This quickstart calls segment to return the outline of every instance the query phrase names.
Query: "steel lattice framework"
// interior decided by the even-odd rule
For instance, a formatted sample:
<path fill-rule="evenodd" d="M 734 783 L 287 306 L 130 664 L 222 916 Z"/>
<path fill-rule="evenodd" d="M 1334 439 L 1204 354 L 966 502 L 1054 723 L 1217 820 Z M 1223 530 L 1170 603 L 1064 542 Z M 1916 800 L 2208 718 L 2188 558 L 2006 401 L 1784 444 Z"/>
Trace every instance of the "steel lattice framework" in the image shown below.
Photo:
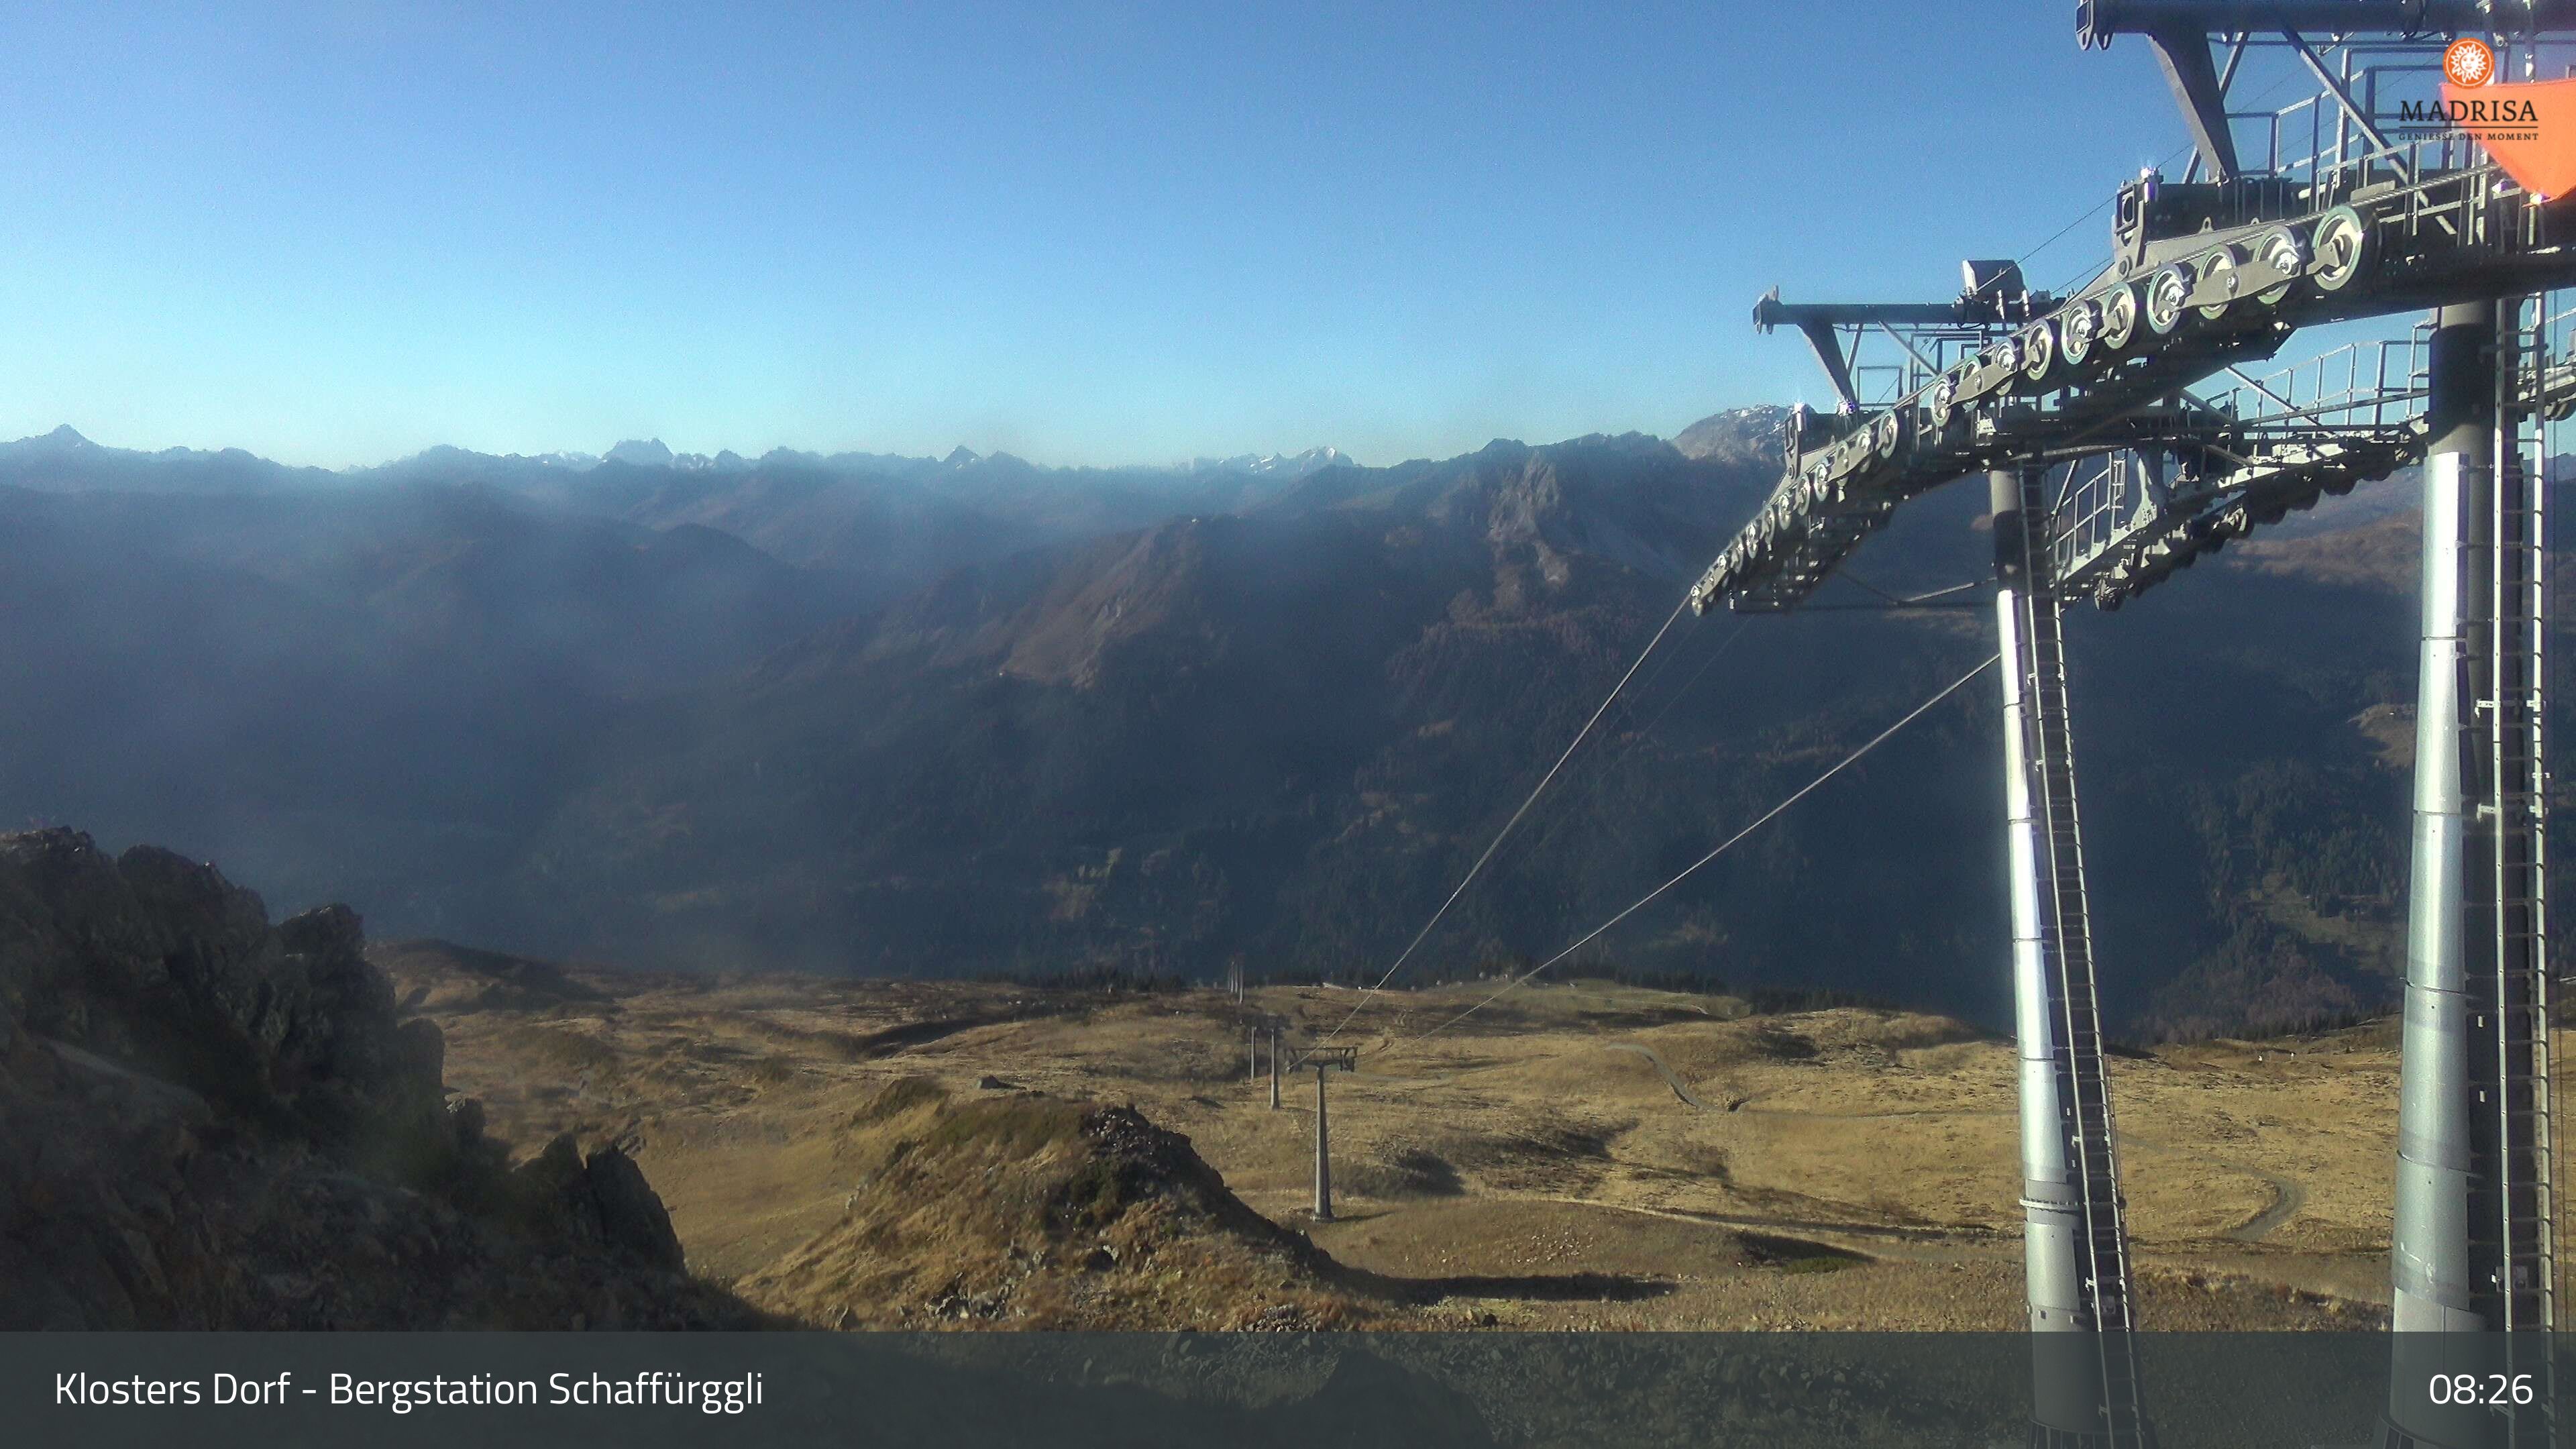
<path fill-rule="evenodd" d="M 2034 1353 L 2032 1443 L 2054 1449 L 2154 1442 L 2134 1356 L 2127 1244 L 2096 992 L 2059 613 L 2071 601 L 2113 609 L 2210 552 L 2329 496 L 2413 466 L 2424 478 L 2425 595 L 2393 1282 L 2396 1335 L 2387 1446 L 2555 1443 L 2553 1394 L 2501 1410 L 2428 1407 L 2422 1375 L 2439 1366 L 2548 1370 L 2545 1331 L 2556 1326 L 2556 1227 L 2545 905 L 2546 423 L 2576 406 L 2568 317 L 2542 298 L 2576 282 L 2576 206 L 2536 195 L 2426 105 L 2454 37 L 2485 39 L 2506 82 L 2542 79 L 2549 37 L 2576 30 L 2576 0 L 2088 0 L 2077 11 L 2082 46 L 2138 36 L 2154 53 L 2192 134 L 2190 165 L 2175 179 L 2151 168 L 2111 198 L 2111 258 L 2060 294 L 2031 288 L 2016 263 L 1971 261 L 1951 302 L 1756 305 L 1757 328 L 1795 327 L 1813 344 L 1839 405 L 1789 415 L 1780 484 L 1691 590 L 1691 607 L 1771 613 L 1800 607 L 1910 498 L 1973 474 L 1990 480 L 2002 659 L 2027 1266 Z M 2301 331 L 2431 310 L 2424 323 L 2277 363 Z M 2273 110 L 2246 89 L 2265 70 L 2304 92 Z"/>

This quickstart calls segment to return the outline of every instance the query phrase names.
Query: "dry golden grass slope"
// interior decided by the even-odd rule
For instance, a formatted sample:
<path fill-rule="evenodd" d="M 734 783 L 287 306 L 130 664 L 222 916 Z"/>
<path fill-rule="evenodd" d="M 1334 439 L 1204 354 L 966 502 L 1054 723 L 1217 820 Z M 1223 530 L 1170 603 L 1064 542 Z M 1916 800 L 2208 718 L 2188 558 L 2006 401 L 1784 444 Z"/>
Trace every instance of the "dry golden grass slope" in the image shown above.
<path fill-rule="evenodd" d="M 1465 986 L 1369 998 L 1343 1039 L 1363 1046 L 1360 1070 L 1330 1083 L 1338 1221 L 1310 1220 L 1312 1076 L 1289 1079 L 1281 1110 L 1248 1078 L 1241 1022 L 1246 1009 L 1285 1016 L 1308 1039 L 1340 1024 L 1361 995 L 1331 988 L 1262 988 L 1245 1008 L 1217 991 L 1138 996 L 990 985 L 651 976 L 513 961 L 429 942 L 377 947 L 405 1000 L 448 1032 L 448 1081 L 487 1103 L 494 1134 L 533 1145 L 562 1130 L 626 1145 L 663 1195 L 695 1269 L 814 1325 L 1221 1327 L 1368 1326 L 2013 1328 L 2021 1322 L 2018 1185 L 2010 1046 L 1940 1017 L 1853 1009 L 1754 1017 L 1738 1001 L 1579 982 L 1525 988 L 1441 1035 L 1417 1035 L 1485 994 Z M 2113 1078 L 2145 1321 L 2151 1328 L 2367 1326 L 2383 1318 L 2397 1063 L 2390 1030 L 2367 1028 L 2305 1040 L 2180 1046 L 2116 1061 Z"/>
<path fill-rule="evenodd" d="M 885 1085 L 849 1116 L 836 1154 L 853 1186 L 839 1219 L 790 1252 L 739 1281 L 743 1291 L 784 1314 L 841 1327 L 909 1327 L 967 1319 L 1026 1328 L 1291 1328 L 1368 1326 L 1384 1316 L 1364 1276 L 1341 1272 L 1313 1245 L 1244 1207 L 1180 1136 L 1155 1127 L 1135 1112 L 1018 1093 L 988 1094 L 962 1101 L 928 1078 L 906 1077 Z"/>

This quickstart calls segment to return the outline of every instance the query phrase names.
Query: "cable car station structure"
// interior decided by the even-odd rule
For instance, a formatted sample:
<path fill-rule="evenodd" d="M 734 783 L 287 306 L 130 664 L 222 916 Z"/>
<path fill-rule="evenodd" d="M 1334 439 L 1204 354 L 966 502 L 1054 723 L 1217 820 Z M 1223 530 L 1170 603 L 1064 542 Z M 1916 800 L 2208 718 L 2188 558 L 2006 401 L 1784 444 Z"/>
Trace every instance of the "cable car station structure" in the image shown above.
<path fill-rule="evenodd" d="M 2293 510 L 2412 465 L 2422 470 L 2424 586 L 2392 1280 L 2392 1375 L 2384 1443 L 2392 1449 L 2555 1443 L 2546 1333 L 2557 1325 L 2544 850 L 2545 419 L 2576 403 L 2576 371 L 2554 356 L 2545 293 L 2576 284 L 2576 208 L 2528 192 L 2468 134 L 2398 121 L 2397 96 L 2433 93 L 2455 37 L 2488 40 L 2503 81 L 2537 81 L 2547 38 L 2576 31 L 2576 0 L 2090 0 L 2077 9 L 2080 45 L 2137 37 L 2157 59 L 2193 136 L 2191 163 L 2175 180 L 2148 171 L 2112 199 L 2112 259 L 2061 296 L 2031 289 L 2014 263 L 1970 262 L 1954 301 L 1890 305 L 1759 302 L 1757 328 L 1795 327 L 1813 344 L 1839 405 L 1790 414 L 1781 484 L 1691 590 L 1694 611 L 1797 609 L 1908 499 L 1961 478 L 1984 477 L 1993 506 L 2033 1399 L 2030 1444 L 2050 1449 L 2151 1444 L 2098 1008 L 2060 614 L 2072 602 L 2111 608 Z M 2496 1368 L 2498 1359 L 2544 1385 L 2530 1406 L 2434 1408 L 2421 1380 L 2437 1368 Z M 2271 363 L 2301 329 L 2426 311 L 2411 335 L 2349 344 L 2282 369 Z M 2306 97 L 2273 111 L 2241 98 L 2250 64 L 2302 81 Z"/>

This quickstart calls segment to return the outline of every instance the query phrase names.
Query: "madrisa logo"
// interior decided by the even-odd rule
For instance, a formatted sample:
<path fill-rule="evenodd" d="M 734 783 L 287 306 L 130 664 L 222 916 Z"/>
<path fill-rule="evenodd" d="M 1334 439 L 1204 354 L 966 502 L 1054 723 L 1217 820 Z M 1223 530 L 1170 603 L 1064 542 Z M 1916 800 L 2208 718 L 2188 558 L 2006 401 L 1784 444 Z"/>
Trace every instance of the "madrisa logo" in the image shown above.
<path fill-rule="evenodd" d="M 2483 143 L 2492 141 L 2529 142 L 2539 140 L 2540 115 L 2530 87 L 2495 84 L 2499 68 L 2495 50 L 2485 41 L 2475 37 L 2460 37 L 2447 46 L 2442 61 L 2443 91 L 2440 99 L 2403 101 L 2396 118 L 2398 125 L 2415 138 L 2455 131 Z"/>
<path fill-rule="evenodd" d="M 2398 118 L 2402 125 L 2428 130 L 2460 129 L 2484 140 L 2484 130 L 2493 127 L 2515 127 L 2527 131 L 2538 125 L 2538 111 L 2532 99 L 2498 95 L 2474 98 L 2448 98 L 2438 101 L 2408 101 L 2401 103 Z"/>
<path fill-rule="evenodd" d="M 2444 75 L 2452 84 L 2463 88 L 2484 86 L 2494 79 L 2496 65 L 2493 50 L 2485 41 L 2474 37 L 2463 37 L 2452 42 L 2445 52 L 2443 67 Z"/>
<path fill-rule="evenodd" d="M 2502 170 L 2534 197 L 2546 199 L 2576 194 L 2576 78 L 2548 81 L 2508 82 L 2502 78 L 2507 66 L 2488 42 L 2475 36 L 2455 39 L 2443 52 L 2438 99 L 2403 103 L 2394 121 L 2410 139 L 2465 138 L 2487 153 Z"/>

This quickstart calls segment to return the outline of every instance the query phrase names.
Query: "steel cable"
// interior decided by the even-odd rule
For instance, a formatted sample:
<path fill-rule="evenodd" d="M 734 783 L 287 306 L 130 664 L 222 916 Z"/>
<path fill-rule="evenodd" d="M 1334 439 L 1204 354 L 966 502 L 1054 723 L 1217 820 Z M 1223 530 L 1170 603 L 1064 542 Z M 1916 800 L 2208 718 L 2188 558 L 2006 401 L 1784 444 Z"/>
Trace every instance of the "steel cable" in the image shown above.
<path fill-rule="evenodd" d="M 1398 1046 L 1419 1043 L 1450 1028 L 1563 961 L 1726 852 L 1977 677 L 2000 660 L 2000 654 L 1990 656 L 1801 787 L 1731 837 L 1543 963 L 1515 977 L 1490 996 L 1436 1026 L 1403 1040 Z"/>
<path fill-rule="evenodd" d="M 1348 1014 L 1317 1045 L 1330 1044 L 1401 969 L 1457 901 L 1591 733 L 1689 605 L 1687 593 L 1605 697 L 1569 745 L 1518 807 L 1442 904 L 1378 981 L 1366 989 Z"/>

